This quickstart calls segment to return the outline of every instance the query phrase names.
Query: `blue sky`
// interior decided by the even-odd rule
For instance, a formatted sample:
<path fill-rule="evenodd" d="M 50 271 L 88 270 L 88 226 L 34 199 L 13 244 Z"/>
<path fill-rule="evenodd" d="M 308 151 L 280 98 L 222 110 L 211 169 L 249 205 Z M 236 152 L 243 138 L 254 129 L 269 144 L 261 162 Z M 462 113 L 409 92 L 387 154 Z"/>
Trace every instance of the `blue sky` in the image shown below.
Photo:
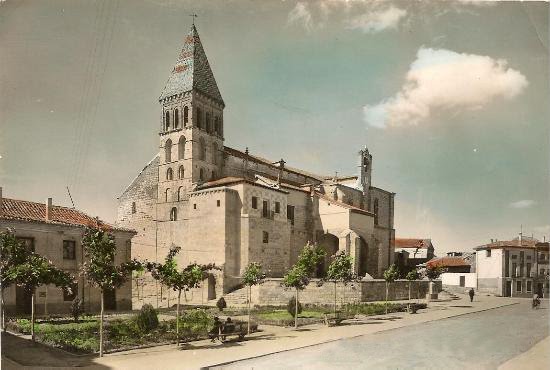
<path fill-rule="evenodd" d="M 373 185 L 396 192 L 396 236 L 433 238 L 437 251 L 468 250 L 493 238 L 504 239 L 516 236 L 522 223 L 526 234 L 541 238 L 550 234 L 549 168 L 548 3 L 512 3 L 368 1 L 200 1 L 50 1 L 20 2 L 0 1 L 0 180 L 6 197 L 42 201 L 51 196 L 57 204 L 71 205 L 64 187 L 69 186 L 78 208 L 112 222 L 116 216 L 116 198 L 158 150 L 159 105 L 157 100 L 190 27 L 190 13 L 198 13 L 197 27 L 224 100 L 226 145 L 273 159 L 284 158 L 289 165 L 324 174 L 354 174 L 357 150 L 366 144 L 374 158 Z"/>

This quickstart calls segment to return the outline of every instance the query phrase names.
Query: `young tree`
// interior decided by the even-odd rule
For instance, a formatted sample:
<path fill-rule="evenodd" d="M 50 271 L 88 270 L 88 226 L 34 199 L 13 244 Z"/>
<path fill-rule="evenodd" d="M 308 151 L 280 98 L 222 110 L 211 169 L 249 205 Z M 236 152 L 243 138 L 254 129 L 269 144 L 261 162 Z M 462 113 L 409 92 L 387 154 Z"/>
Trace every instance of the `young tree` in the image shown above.
<path fill-rule="evenodd" d="M 399 271 L 396 265 L 392 264 L 389 268 L 384 271 L 383 275 L 385 282 L 386 287 L 385 302 L 385 312 L 387 315 L 388 311 L 388 302 L 389 288 L 389 284 L 395 281 L 399 276 Z"/>
<path fill-rule="evenodd" d="M 13 266 L 8 271 L 8 275 L 11 280 L 31 294 L 31 335 L 32 341 L 35 341 L 35 296 L 36 288 L 42 285 L 48 285 L 53 284 L 70 292 L 74 283 L 74 279 L 70 274 L 58 269 L 49 261 L 45 258 L 31 251 L 23 263 Z"/>
<path fill-rule="evenodd" d="M 194 288 L 198 288 L 203 280 L 208 277 L 208 271 L 218 269 L 214 264 L 202 265 L 194 263 L 190 264 L 179 271 L 175 257 L 179 252 L 181 248 L 177 246 L 172 246 L 169 251 L 164 264 L 156 263 L 147 263 L 146 266 L 151 273 L 153 277 L 161 283 L 178 292 L 178 296 L 176 314 L 176 327 L 177 345 L 179 346 L 180 340 L 179 329 L 181 293 Z"/>
<path fill-rule="evenodd" d="M 262 284 L 266 278 L 266 274 L 262 272 L 262 268 L 261 264 L 254 262 L 250 262 L 246 267 L 243 273 L 242 280 L 243 284 L 248 287 L 248 295 L 247 299 L 248 307 L 248 317 L 247 332 L 250 336 L 251 304 L 251 286 Z"/>
<path fill-rule="evenodd" d="M 295 322 L 295 330 L 297 327 L 298 309 L 299 305 L 298 298 L 298 292 L 306 287 L 309 283 L 310 279 L 314 272 L 317 265 L 325 255 L 325 251 L 321 248 L 313 245 L 308 242 L 301 252 L 296 263 L 286 274 L 283 279 L 283 286 L 295 289 L 295 302 L 296 312 L 294 316 Z"/>
<path fill-rule="evenodd" d="M 339 282 L 343 284 L 345 290 L 345 286 L 349 283 L 358 280 L 358 276 L 354 273 L 353 268 L 353 258 L 344 251 L 339 251 L 333 256 L 333 260 L 329 266 L 326 276 L 322 280 L 321 282 L 328 281 L 334 283 L 334 316 L 336 319 L 337 307 L 337 283 Z"/>
<path fill-rule="evenodd" d="M 416 280 L 419 280 L 421 276 L 418 271 L 417 269 L 412 269 L 414 270 L 409 271 L 406 276 L 405 278 L 409 281 L 408 286 L 408 311 L 410 312 L 411 291 L 412 282 Z"/>
<path fill-rule="evenodd" d="M 446 272 L 446 268 L 445 268 L 440 265 L 436 264 L 428 264 L 425 269 L 424 273 L 427 278 L 432 282 L 440 277 L 440 275 Z"/>
<path fill-rule="evenodd" d="M 119 265 L 115 265 L 116 246 L 115 240 L 113 235 L 102 229 L 90 227 L 85 230 L 82 242 L 86 259 L 81 269 L 82 274 L 92 286 L 99 288 L 101 296 L 100 311 L 100 341 L 99 356 L 103 357 L 104 315 L 104 301 L 105 291 L 117 288 L 121 286 L 131 278 L 132 271 L 139 270 L 143 264 L 135 260 L 123 263 Z"/>

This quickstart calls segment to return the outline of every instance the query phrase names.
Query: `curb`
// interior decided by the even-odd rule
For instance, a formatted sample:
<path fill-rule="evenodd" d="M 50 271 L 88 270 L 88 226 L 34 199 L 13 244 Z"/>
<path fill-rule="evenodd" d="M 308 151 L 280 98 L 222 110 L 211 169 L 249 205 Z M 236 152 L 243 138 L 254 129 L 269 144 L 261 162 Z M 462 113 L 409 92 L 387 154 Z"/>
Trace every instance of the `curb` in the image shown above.
<path fill-rule="evenodd" d="M 373 333 L 365 334 L 360 334 L 352 336 L 340 338 L 332 339 L 321 342 L 298 347 L 286 349 L 281 350 L 269 353 L 249 357 L 206 366 L 200 367 L 199 370 L 209 370 L 214 367 L 223 366 L 243 361 L 265 357 L 270 355 L 283 353 L 301 349 L 308 348 L 324 344 L 332 343 L 338 341 L 346 339 L 352 339 L 364 336 L 376 334 L 389 331 L 401 329 L 405 327 L 414 326 L 436 321 L 440 321 L 453 318 L 487 311 L 504 307 L 511 306 L 519 304 L 519 302 L 513 302 L 494 307 L 483 309 L 478 311 L 472 312 L 461 313 L 453 316 L 446 317 L 438 319 L 434 319 L 418 323 L 400 327 L 384 329 Z"/>

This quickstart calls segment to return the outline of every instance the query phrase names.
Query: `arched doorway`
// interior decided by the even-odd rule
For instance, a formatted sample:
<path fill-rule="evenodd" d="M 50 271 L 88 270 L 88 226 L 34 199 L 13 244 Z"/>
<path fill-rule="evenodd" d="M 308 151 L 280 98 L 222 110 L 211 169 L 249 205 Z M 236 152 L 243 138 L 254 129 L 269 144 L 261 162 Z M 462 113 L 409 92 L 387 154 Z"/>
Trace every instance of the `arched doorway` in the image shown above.
<path fill-rule="evenodd" d="M 318 263 L 316 273 L 316 277 L 323 277 L 325 276 L 331 261 L 331 257 L 338 251 L 339 247 L 339 239 L 335 235 L 327 233 L 321 236 L 318 241 L 318 245 L 325 251 L 325 256 L 323 260 Z"/>
<path fill-rule="evenodd" d="M 358 273 L 360 277 L 364 277 L 367 272 L 368 256 L 368 244 L 362 237 L 358 237 L 356 240 L 357 246 L 357 250 L 359 251 L 358 268 Z"/>

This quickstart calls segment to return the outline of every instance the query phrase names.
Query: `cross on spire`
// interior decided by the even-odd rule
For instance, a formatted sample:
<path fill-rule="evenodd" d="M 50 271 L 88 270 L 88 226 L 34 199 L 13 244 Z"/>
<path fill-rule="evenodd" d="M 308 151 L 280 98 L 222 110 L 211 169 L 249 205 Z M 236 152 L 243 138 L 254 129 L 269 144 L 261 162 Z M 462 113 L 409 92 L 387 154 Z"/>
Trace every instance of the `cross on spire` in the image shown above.
<path fill-rule="evenodd" d="M 195 18 L 199 16 L 195 14 L 191 14 L 188 16 L 192 17 L 192 23 L 194 26 Z"/>

